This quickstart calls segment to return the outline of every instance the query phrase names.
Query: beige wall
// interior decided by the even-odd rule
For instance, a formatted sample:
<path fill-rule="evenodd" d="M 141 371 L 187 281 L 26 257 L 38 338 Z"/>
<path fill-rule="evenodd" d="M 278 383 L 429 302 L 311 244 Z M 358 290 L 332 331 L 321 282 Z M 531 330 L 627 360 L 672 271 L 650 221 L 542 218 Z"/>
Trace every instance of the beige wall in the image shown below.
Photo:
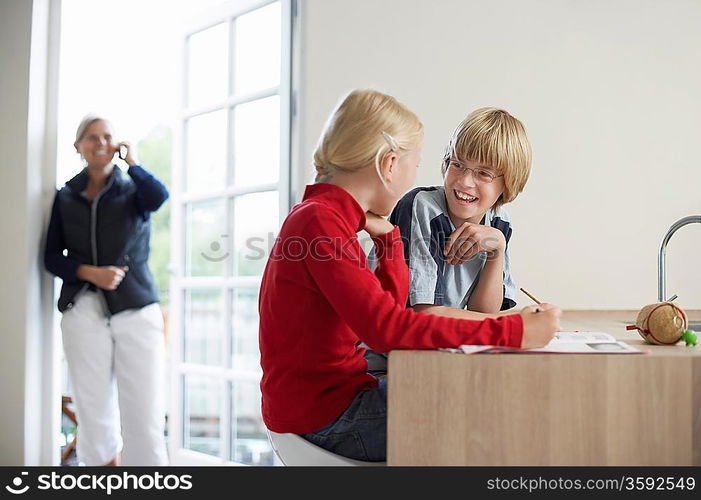
<path fill-rule="evenodd" d="M 52 465 L 58 463 L 58 438 L 60 396 L 57 385 L 56 366 L 56 338 L 51 331 L 53 283 L 41 264 L 42 236 L 54 190 L 53 162 L 55 157 L 55 66 L 49 64 L 50 54 L 56 57 L 57 31 L 59 0 L 3 0 L 0 4 L 0 60 L 6 70 L 0 73 L 0 141 L 3 159 L 0 169 L 3 185 L 3 194 L 0 198 L 0 233 L 2 240 L 0 247 L 0 333 L 2 340 L 0 357 L 0 465 Z"/>
<path fill-rule="evenodd" d="M 516 282 L 541 298 L 571 309 L 600 308 L 638 308 L 657 299 L 657 253 L 663 234 L 675 219 L 701 212 L 701 163 L 696 153 L 701 139 L 701 64 L 697 64 L 701 45 L 701 3 L 696 1 L 626 0 L 580 2 L 573 0 L 428 1 L 416 0 L 302 0 L 299 130 L 303 137 L 297 158 L 296 190 L 311 177 L 311 154 L 324 121 L 341 94 L 355 87 L 373 87 L 393 94 L 418 113 L 427 127 L 420 184 L 440 184 L 439 157 L 453 127 L 473 108 L 488 105 L 507 108 L 524 122 L 534 147 L 534 171 L 524 193 L 508 208 L 515 222 L 512 259 Z M 681 307 L 701 309 L 701 226 L 682 228 L 672 241 L 668 253 L 668 292 L 678 294 Z"/>

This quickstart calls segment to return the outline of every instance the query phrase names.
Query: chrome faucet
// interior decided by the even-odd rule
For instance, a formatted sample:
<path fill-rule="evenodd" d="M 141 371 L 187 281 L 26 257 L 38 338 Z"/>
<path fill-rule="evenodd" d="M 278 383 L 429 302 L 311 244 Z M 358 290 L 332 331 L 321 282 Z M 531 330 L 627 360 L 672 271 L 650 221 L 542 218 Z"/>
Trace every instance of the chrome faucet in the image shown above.
<path fill-rule="evenodd" d="M 675 295 L 667 300 L 666 296 L 666 248 L 669 241 L 674 233 L 683 226 L 693 223 L 701 223 L 701 215 L 694 215 L 685 217 L 675 222 L 668 230 L 662 242 L 659 253 L 658 260 L 658 301 L 661 302 L 674 300 L 677 296 Z"/>

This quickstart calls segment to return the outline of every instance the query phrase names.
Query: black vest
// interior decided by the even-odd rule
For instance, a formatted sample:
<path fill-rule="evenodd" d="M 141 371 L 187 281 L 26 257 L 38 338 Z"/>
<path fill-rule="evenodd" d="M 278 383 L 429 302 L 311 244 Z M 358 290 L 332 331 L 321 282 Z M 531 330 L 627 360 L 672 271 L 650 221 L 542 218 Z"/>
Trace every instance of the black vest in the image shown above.
<path fill-rule="evenodd" d="M 107 317 L 128 309 L 139 308 L 158 301 L 158 296 L 153 277 L 147 265 L 149 255 L 150 225 L 150 213 L 140 214 L 137 209 L 135 183 L 115 165 L 105 188 L 92 202 L 80 194 L 87 188 L 88 178 L 86 170 L 75 176 L 58 192 L 59 206 L 68 258 L 84 264 L 99 266 L 129 266 L 126 276 L 116 290 L 111 291 L 98 289 Z M 79 280 L 68 283 L 64 281 L 58 304 L 59 311 L 63 312 L 71 307 L 77 293 L 91 285 Z"/>

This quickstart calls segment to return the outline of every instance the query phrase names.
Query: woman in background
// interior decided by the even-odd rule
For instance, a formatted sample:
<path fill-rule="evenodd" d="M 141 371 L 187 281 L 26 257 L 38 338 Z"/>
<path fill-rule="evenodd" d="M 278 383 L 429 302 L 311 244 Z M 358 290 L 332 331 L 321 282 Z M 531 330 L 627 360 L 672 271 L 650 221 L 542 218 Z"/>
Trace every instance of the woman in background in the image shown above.
<path fill-rule="evenodd" d="M 90 466 L 113 465 L 123 465 L 166 465 L 168 461 L 164 437 L 164 355 L 163 322 L 153 277 L 148 267 L 150 227 L 150 213 L 158 209 L 169 196 L 165 186 L 135 162 L 129 143 L 115 143 L 111 124 L 105 118 L 89 115 L 82 120 L 77 130 L 74 146 L 84 161 L 85 167 L 59 190 L 55 198 L 47 234 L 45 264 L 47 270 L 63 280 L 58 306 L 62 316 L 61 327 L 78 422 L 77 456 L 79 461 Z M 117 151 L 129 166 L 126 174 L 111 161 Z"/>

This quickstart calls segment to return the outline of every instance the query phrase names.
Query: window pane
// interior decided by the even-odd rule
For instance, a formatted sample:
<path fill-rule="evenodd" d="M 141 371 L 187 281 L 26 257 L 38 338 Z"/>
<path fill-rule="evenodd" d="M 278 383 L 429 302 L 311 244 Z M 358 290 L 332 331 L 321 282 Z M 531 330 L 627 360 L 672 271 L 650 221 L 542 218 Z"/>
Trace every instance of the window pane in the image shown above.
<path fill-rule="evenodd" d="M 277 182 L 279 178 L 280 158 L 280 104 L 279 95 L 240 105 L 235 108 L 234 125 L 234 182 L 236 186 L 247 186 Z"/>
<path fill-rule="evenodd" d="M 235 93 L 238 95 L 279 85 L 281 69 L 281 15 L 280 2 L 272 4 L 239 17 L 235 22 Z"/>
<path fill-rule="evenodd" d="M 222 290 L 208 289 L 206 290 L 187 290 L 185 297 L 185 327 L 183 353 L 185 362 L 196 363 L 208 365 L 219 365 L 222 360 L 221 352 L 224 327 L 224 303 Z"/>
<path fill-rule="evenodd" d="M 229 256 L 229 240 L 226 228 L 226 213 L 225 202 L 222 198 L 189 204 L 187 208 L 186 223 L 186 275 L 191 276 L 224 276 L 225 262 Z"/>
<path fill-rule="evenodd" d="M 246 464 L 259 465 L 273 465 L 275 457 L 267 436 L 266 429 L 260 414 L 261 397 L 258 382 L 238 381 L 233 384 L 232 433 L 232 445 L 231 456 L 233 461 Z"/>
<path fill-rule="evenodd" d="M 222 101 L 228 96 L 228 23 L 222 23 L 190 36 L 188 43 L 188 93 L 187 106 L 192 107 L 198 107 Z"/>
<path fill-rule="evenodd" d="M 236 272 L 238 276 L 257 276 L 262 275 L 273 242 L 278 230 L 279 206 L 278 193 L 273 191 L 240 196 L 235 199 L 234 210 L 234 254 L 236 266 Z"/>
<path fill-rule="evenodd" d="M 221 394 L 219 381 L 212 379 L 194 375 L 185 375 L 184 379 L 184 398 L 183 443 L 184 448 L 209 454 L 219 456 L 221 448 L 219 426 L 221 415 Z"/>
<path fill-rule="evenodd" d="M 197 116 L 190 119 L 187 124 L 186 192 L 200 192 L 221 189 L 226 181 L 227 129 L 227 122 L 226 111 L 222 110 Z"/>
<path fill-rule="evenodd" d="M 258 289 L 240 289 L 234 291 L 232 313 L 232 351 L 232 369 L 237 370 L 256 372 L 261 372 L 258 342 Z"/>

